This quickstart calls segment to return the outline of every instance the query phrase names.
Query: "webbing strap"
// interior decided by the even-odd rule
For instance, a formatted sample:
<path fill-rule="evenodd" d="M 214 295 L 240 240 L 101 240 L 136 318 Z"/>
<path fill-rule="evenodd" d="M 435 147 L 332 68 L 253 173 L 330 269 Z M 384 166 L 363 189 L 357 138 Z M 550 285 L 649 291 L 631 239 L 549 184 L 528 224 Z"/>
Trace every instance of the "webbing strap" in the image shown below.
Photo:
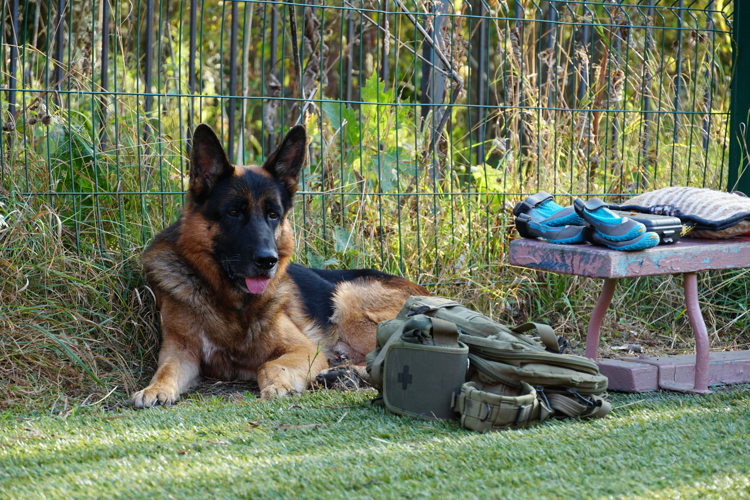
<path fill-rule="evenodd" d="M 439 299 L 437 298 L 427 297 L 420 303 L 412 304 L 410 309 L 406 315 L 406 317 L 411 317 L 418 314 L 423 314 L 427 315 L 442 308 L 460 306 L 462 305 L 453 301 L 448 301 L 442 298 L 438 304 L 436 300 L 429 300 L 432 299 Z M 423 302 L 432 302 L 427 304 Z"/>
<path fill-rule="evenodd" d="M 455 324 L 451 322 L 432 317 L 430 317 L 432 325 L 432 336 L 436 346 L 440 346 L 453 347 L 457 346 L 458 340 L 458 330 Z"/>
<path fill-rule="evenodd" d="M 607 415 L 611 409 L 611 403 L 605 399 L 595 396 L 588 397 L 596 403 L 593 405 L 584 404 L 567 395 L 551 393 L 547 393 L 546 395 L 552 409 L 570 418 L 601 418 Z"/>
<path fill-rule="evenodd" d="M 401 339 L 400 333 L 403 331 L 403 326 L 394 332 L 382 348 L 376 357 L 372 365 L 370 376 L 375 387 L 383 388 L 382 373 L 386 355 L 390 346 Z"/>
<path fill-rule="evenodd" d="M 513 328 L 512 331 L 516 333 L 522 334 L 531 330 L 536 330 L 541 340 L 547 349 L 556 353 L 560 351 L 557 339 L 553 329 L 549 326 L 544 324 L 528 322 Z"/>
<path fill-rule="evenodd" d="M 588 211 L 594 211 L 602 207 L 608 207 L 608 205 L 602 200 L 598 198 L 593 198 L 582 203 L 582 204 Z"/>
<path fill-rule="evenodd" d="M 576 402 L 570 397 L 559 394 L 546 394 L 552 409 L 565 415 L 565 416 L 573 418 L 578 417 L 587 409 L 586 405 Z"/>

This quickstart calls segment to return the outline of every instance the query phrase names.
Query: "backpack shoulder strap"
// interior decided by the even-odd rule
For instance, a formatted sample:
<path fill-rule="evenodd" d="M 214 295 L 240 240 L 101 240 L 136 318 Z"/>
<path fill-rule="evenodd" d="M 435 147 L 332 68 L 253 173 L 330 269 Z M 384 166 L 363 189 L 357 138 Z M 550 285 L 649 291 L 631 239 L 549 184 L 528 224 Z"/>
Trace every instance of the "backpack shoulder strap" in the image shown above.
<path fill-rule="evenodd" d="M 564 394 L 550 393 L 546 393 L 546 397 L 552 410 L 570 418 L 603 418 L 611 411 L 611 403 L 604 398 L 597 396 L 587 396 L 590 403 L 587 401 L 578 402 L 574 398 Z"/>
<path fill-rule="evenodd" d="M 560 352 L 560 348 L 558 344 L 557 337 L 551 327 L 545 324 L 530 322 L 528 322 L 511 329 L 514 333 L 520 334 L 524 334 L 529 331 L 536 330 L 542 342 L 549 351 L 557 353 Z"/>

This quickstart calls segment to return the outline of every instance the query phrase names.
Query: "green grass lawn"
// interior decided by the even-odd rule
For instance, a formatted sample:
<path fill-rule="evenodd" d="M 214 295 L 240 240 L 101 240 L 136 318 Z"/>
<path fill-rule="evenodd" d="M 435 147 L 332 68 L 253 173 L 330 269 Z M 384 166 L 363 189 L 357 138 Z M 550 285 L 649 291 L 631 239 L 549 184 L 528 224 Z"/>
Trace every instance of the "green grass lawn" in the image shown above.
<path fill-rule="evenodd" d="M 169 409 L 103 411 L 99 408 L 77 407 L 60 415 L 21 415 L 12 412 L 0 416 L 0 498 L 232 498 L 241 497 L 340 498 L 346 497 L 519 498 L 750 498 L 750 386 L 744 385 L 702 396 L 657 393 L 634 395 L 612 394 L 614 411 L 605 419 L 590 422 L 557 420 L 532 429 L 482 435 L 460 429 L 456 423 L 428 422 L 394 416 L 368 404 L 373 392 L 321 392 L 266 402 L 239 393 L 229 398 L 194 396 Z"/>

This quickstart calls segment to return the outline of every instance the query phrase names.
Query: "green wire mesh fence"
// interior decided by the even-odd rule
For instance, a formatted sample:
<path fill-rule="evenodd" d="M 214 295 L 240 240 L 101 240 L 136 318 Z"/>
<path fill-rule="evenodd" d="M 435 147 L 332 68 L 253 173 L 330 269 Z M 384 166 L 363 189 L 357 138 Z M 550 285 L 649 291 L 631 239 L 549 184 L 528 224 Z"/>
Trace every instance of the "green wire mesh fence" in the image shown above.
<path fill-rule="evenodd" d="M 542 189 L 557 195 L 563 204 L 576 196 L 598 196 L 617 202 L 637 193 L 674 184 L 726 189 L 730 87 L 732 71 L 732 3 L 713 0 L 620 2 L 464 0 L 311 0 L 305 3 L 263 1 L 131 0 L 56 0 L 52 2 L 3 0 L 1 180 L 3 196 L 16 196 L 50 208 L 60 219 L 60 238 L 74 251 L 114 258 L 138 251 L 178 213 L 186 186 L 191 129 L 200 122 L 209 123 L 219 134 L 235 163 L 260 163 L 290 125 L 305 122 L 312 140 L 293 218 L 298 238 L 297 260 L 313 266 L 372 266 L 428 282 L 471 276 L 500 264 L 514 232 L 510 210 L 521 197 Z"/>

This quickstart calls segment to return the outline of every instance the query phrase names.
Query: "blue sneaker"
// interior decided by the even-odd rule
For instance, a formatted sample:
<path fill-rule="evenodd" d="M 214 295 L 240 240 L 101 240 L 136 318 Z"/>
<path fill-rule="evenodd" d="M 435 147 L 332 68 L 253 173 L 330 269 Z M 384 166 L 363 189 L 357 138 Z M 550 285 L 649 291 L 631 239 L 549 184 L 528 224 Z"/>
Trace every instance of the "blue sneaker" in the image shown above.
<path fill-rule="evenodd" d="M 565 208 L 554 202 L 554 197 L 548 193 L 541 191 L 539 193 L 529 196 L 523 201 L 518 203 L 513 210 L 513 214 L 517 217 L 522 214 L 527 214 L 536 222 L 549 227 L 578 226 L 584 226 L 584 221 L 575 211 L 573 207 L 567 207 Z"/>
<path fill-rule="evenodd" d="M 602 200 L 598 198 L 594 198 L 586 202 L 579 198 L 573 204 L 576 213 L 585 220 L 588 225 L 590 225 L 601 238 L 610 242 L 618 242 L 634 240 L 647 233 L 645 225 L 627 217 L 622 217 L 612 212 Z"/>
<path fill-rule="evenodd" d="M 658 234 L 654 232 L 647 232 L 631 240 L 619 241 L 613 241 L 605 239 L 597 231 L 592 231 L 591 238 L 591 242 L 604 245 L 612 249 L 622 251 L 640 251 L 655 247 L 659 244 L 660 238 Z"/>
<path fill-rule="evenodd" d="M 585 227 L 581 226 L 568 225 L 560 227 L 550 227 L 545 224 L 535 220 L 528 213 L 521 213 L 515 220 L 516 227 L 520 235 L 525 238 L 539 238 L 551 243 L 560 244 L 571 244 L 582 243 L 586 241 L 586 237 L 584 233 Z"/>

